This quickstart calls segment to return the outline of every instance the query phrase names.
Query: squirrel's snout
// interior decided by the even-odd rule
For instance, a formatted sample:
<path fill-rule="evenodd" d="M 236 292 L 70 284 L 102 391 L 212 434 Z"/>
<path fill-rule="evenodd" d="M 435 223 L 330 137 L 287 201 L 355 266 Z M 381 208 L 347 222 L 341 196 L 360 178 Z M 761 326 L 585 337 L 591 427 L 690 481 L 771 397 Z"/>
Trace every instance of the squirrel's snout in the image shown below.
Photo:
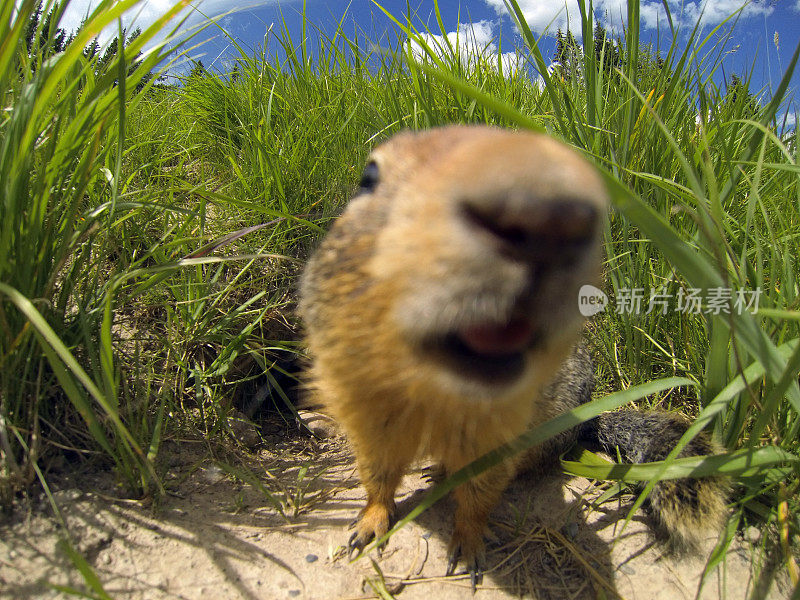
<path fill-rule="evenodd" d="M 545 200 L 517 194 L 512 194 L 505 197 L 466 201 L 463 205 L 466 220 L 478 230 L 491 235 L 492 242 L 498 245 L 500 252 L 514 259 L 532 263 L 567 264 L 573 263 L 595 238 L 601 213 L 594 205 L 586 201 L 571 199 L 559 199 Z"/>

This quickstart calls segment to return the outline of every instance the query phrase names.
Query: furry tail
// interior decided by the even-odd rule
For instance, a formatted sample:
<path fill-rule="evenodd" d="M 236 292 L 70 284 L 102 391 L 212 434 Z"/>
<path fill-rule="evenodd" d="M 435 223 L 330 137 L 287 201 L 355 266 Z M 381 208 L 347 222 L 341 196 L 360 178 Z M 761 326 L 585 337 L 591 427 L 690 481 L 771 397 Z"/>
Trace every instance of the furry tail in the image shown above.
<path fill-rule="evenodd" d="M 729 485 L 727 479 L 720 477 L 708 477 L 697 479 L 684 478 L 659 481 L 647 499 L 659 532 L 666 535 L 669 546 L 675 551 L 691 551 L 696 549 L 703 538 L 718 533 L 725 519 Z M 644 412 L 633 410 L 623 410 L 603 414 L 585 424 L 581 434 L 582 440 L 597 444 L 613 457 L 620 455 L 625 462 L 635 463 L 659 461 L 665 458 L 688 428 L 688 423 L 676 415 L 664 412 Z M 679 457 L 699 456 L 719 453 L 722 449 L 707 435 L 701 432 L 680 452 Z"/>

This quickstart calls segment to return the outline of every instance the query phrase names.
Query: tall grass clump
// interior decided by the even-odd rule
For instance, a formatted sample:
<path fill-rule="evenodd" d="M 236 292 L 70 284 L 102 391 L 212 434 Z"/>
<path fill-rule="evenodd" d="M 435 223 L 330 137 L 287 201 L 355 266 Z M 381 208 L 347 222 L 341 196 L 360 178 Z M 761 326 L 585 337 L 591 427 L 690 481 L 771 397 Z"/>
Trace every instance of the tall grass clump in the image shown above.
<path fill-rule="evenodd" d="M 5 2 L 0 10 L 0 86 L 4 110 L 0 123 L 0 504 L 8 509 L 14 492 L 30 484 L 38 470 L 38 458 L 55 445 L 83 452 L 98 449 L 116 464 L 118 471 L 131 488 L 143 491 L 154 481 L 145 443 L 154 432 L 137 430 L 151 425 L 149 416 L 138 423 L 129 422 L 132 407 L 120 403 L 123 372 L 131 365 L 121 365 L 112 341 L 115 303 L 113 279 L 123 268 L 112 256 L 114 231 L 132 210 L 123 193 L 122 164 L 125 148 L 127 112 L 138 104 L 148 76 L 162 58 L 157 48 L 141 56 L 142 49 L 177 12 L 179 5 L 126 46 L 120 25 L 120 43 L 113 63 L 105 70 L 98 69 L 98 58 L 84 56 L 84 47 L 137 2 L 102 2 L 61 52 L 52 48 L 57 26 L 68 3 L 46 2 L 44 12 L 55 17 L 39 23 L 35 31 L 25 31 L 37 6 L 36 1 Z"/>

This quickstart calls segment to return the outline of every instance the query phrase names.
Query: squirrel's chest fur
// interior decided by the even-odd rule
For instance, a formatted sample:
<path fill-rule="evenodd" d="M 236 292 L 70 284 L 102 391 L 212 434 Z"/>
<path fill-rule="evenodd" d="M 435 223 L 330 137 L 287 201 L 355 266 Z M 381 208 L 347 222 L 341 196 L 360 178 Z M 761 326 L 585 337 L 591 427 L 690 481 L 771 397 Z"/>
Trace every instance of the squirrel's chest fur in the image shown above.
<path fill-rule="evenodd" d="M 394 456 L 409 458 L 431 458 L 453 470 L 465 465 L 482 455 L 513 439 L 532 426 L 548 420 L 569 408 L 543 393 L 562 363 L 564 354 L 560 352 L 548 357 L 547 364 L 535 372 L 540 376 L 525 382 L 516 394 L 493 400 L 473 400 L 454 393 L 439 385 L 434 366 L 414 361 L 413 349 L 396 347 L 390 352 L 376 352 L 372 359 L 344 370 L 340 363 L 348 359 L 342 355 L 330 356 L 330 362 L 318 359 L 313 373 L 319 400 L 327 412 L 341 424 L 357 451 L 374 456 L 385 455 L 385 462 L 391 462 Z M 326 374 L 328 366 L 336 371 L 336 377 Z M 368 348 L 381 348 L 379 344 Z"/>

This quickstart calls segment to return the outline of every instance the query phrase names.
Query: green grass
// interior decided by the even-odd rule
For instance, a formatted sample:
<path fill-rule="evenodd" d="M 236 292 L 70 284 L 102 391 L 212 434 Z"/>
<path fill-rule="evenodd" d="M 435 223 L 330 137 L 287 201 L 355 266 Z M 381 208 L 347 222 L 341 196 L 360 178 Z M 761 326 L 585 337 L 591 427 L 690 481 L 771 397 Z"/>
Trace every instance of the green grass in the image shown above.
<path fill-rule="evenodd" d="M 800 152 L 796 133 L 779 138 L 776 120 L 797 55 L 770 103 L 755 104 L 747 94 L 727 95 L 713 82 L 724 54 L 723 38 L 692 31 L 688 42 L 671 46 L 659 60 L 639 42 L 637 2 L 631 3 L 618 70 L 605 70 L 592 50 L 578 57 L 573 76 L 549 75 L 533 34 L 520 22 L 526 46 L 518 52 L 543 74 L 541 86 L 521 72 L 501 73 L 496 54 L 465 61 L 453 46 L 427 47 L 428 59 L 415 61 L 407 41 L 411 37 L 425 50 L 425 39 L 395 14 L 397 37 L 392 47 L 376 49 L 357 31 L 322 38 L 316 46 L 293 40 L 285 28 L 272 32 L 257 53 L 239 52 L 236 75 L 207 73 L 186 79 L 180 87 L 135 87 L 161 57 L 157 47 L 134 73 L 126 73 L 131 59 L 165 24 L 159 21 L 128 46 L 108 75 L 97 76 L 81 48 L 135 0 L 102 3 L 66 52 L 45 61 L 20 51 L 23 26 L 35 3 L 26 0 L 12 19 L 13 2 L 0 8 L 0 80 L 4 110 L 0 125 L 0 503 L 9 508 L 15 495 L 33 485 L 38 466 L 67 446 L 75 452 L 98 450 L 134 496 L 159 495 L 158 458 L 162 440 L 186 430 L 221 442 L 232 393 L 242 381 L 271 369 L 278 351 L 297 351 L 293 285 L 307 252 L 354 189 L 369 148 L 399 130 L 465 122 L 544 130 L 577 148 L 605 172 L 615 203 L 606 234 L 606 293 L 613 298 L 628 288 L 643 288 L 646 302 L 652 290 L 762 289 L 759 314 L 602 313 L 589 326 L 603 392 L 660 389 L 646 403 L 684 412 L 696 420 L 682 443 L 704 428 L 713 430 L 731 454 L 725 459 L 669 461 L 622 476 L 629 479 L 723 470 L 737 479 L 732 524 L 744 521 L 786 533 L 785 563 L 797 554 L 800 466 L 800 302 L 799 298 Z M 211 243 L 234 231 L 266 221 L 272 224 L 221 246 Z M 572 464 L 567 467 L 600 477 L 620 476 L 612 467 Z M 583 5 L 582 40 L 592 49 L 594 23 Z M 600 410 L 600 404 L 581 411 L 581 420 Z M 674 377 L 693 385 L 661 385 Z"/>

